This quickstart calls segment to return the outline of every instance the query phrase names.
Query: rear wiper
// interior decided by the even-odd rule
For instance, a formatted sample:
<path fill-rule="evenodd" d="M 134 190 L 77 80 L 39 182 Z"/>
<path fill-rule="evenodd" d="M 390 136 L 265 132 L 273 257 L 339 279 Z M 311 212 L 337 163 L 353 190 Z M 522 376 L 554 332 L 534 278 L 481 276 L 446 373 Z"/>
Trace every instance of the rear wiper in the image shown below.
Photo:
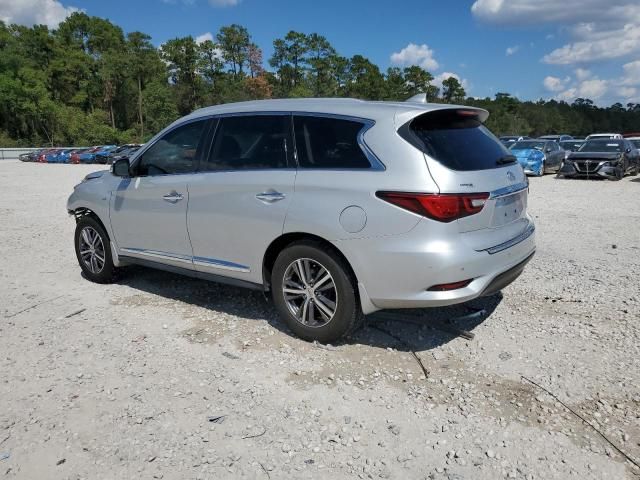
<path fill-rule="evenodd" d="M 496 165 L 501 165 L 513 163 L 517 162 L 517 158 L 515 156 L 511 155 L 506 155 L 502 157 L 501 157 L 496 160 Z"/>

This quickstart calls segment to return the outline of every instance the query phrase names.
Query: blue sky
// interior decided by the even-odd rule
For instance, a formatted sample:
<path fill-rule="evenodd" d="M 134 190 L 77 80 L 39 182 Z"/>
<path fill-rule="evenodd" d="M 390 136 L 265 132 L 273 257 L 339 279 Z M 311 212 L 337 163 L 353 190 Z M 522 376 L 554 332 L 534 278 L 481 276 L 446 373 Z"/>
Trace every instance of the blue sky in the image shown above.
<path fill-rule="evenodd" d="M 578 96 L 587 96 L 600 104 L 640 102 L 640 2 L 636 0 L 429 0 L 378 1 L 348 0 L 108 0 L 0 0 L 0 18 L 21 23 L 47 23 L 53 26 L 76 7 L 89 14 L 108 18 L 126 31 L 139 30 L 151 34 L 156 45 L 177 36 L 215 34 L 221 26 L 233 23 L 244 25 L 264 52 L 265 60 L 271 55 L 273 39 L 284 36 L 291 29 L 307 33 L 316 32 L 326 36 L 341 55 L 363 54 L 385 70 L 388 66 L 418 64 L 426 67 L 440 80 L 452 74 L 460 78 L 470 95 L 482 97 L 505 91 L 524 99 L 555 98 L 571 101 Z"/>

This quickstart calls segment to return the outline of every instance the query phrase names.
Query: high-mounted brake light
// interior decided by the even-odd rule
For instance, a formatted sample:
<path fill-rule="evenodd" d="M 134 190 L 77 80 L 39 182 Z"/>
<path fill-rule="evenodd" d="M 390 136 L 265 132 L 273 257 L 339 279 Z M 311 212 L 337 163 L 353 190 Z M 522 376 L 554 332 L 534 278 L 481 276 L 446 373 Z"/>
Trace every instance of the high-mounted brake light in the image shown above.
<path fill-rule="evenodd" d="M 479 112 L 478 111 L 470 110 L 456 110 L 456 112 L 459 116 L 470 117 L 477 117 L 479 116 Z"/>
<path fill-rule="evenodd" d="M 486 202 L 489 197 L 489 193 L 465 194 L 429 194 L 402 192 L 394 192 L 382 191 L 376 193 L 376 196 L 394 205 L 412 212 L 442 222 L 449 222 L 478 213 L 482 210 Z"/>

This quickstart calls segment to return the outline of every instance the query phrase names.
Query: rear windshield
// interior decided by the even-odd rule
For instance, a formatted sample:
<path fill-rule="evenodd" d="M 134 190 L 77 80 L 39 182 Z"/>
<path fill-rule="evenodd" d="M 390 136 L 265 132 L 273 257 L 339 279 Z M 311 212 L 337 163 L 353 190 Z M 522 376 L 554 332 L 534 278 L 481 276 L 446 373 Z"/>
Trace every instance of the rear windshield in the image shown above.
<path fill-rule="evenodd" d="M 435 160 L 450 169 L 461 171 L 483 170 L 497 168 L 504 166 L 503 161 L 511 156 L 509 151 L 479 120 L 476 114 L 469 110 L 452 110 L 441 110 L 421 115 L 410 123 L 409 129 L 418 141 L 408 138 L 403 128 L 399 132 L 404 138 Z"/>
<path fill-rule="evenodd" d="M 576 142 L 572 141 L 562 141 L 564 142 L 560 142 L 560 146 L 565 150 L 574 151 L 576 151 L 585 143 L 581 141 Z"/>
<path fill-rule="evenodd" d="M 584 152 L 622 152 L 624 148 L 623 142 L 619 141 L 611 140 L 590 140 L 585 143 L 580 149 L 579 151 Z"/>

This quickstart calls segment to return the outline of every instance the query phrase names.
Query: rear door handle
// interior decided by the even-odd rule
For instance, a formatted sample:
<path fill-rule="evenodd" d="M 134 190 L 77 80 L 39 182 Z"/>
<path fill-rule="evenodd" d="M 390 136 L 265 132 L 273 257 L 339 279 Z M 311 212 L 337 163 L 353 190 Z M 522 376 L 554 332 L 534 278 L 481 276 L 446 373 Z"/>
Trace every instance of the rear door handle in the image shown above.
<path fill-rule="evenodd" d="M 184 198 L 182 194 L 178 193 L 175 190 L 163 196 L 163 200 L 164 200 L 170 203 L 174 204 L 180 201 Z"/>
<path fill-rule="evenodd" d="M 262 202 L 271 204 L 286 198 L 286 194 L 282 193 L 272 190 L 263 192 L 256 195 L 256 198 Z"/>

